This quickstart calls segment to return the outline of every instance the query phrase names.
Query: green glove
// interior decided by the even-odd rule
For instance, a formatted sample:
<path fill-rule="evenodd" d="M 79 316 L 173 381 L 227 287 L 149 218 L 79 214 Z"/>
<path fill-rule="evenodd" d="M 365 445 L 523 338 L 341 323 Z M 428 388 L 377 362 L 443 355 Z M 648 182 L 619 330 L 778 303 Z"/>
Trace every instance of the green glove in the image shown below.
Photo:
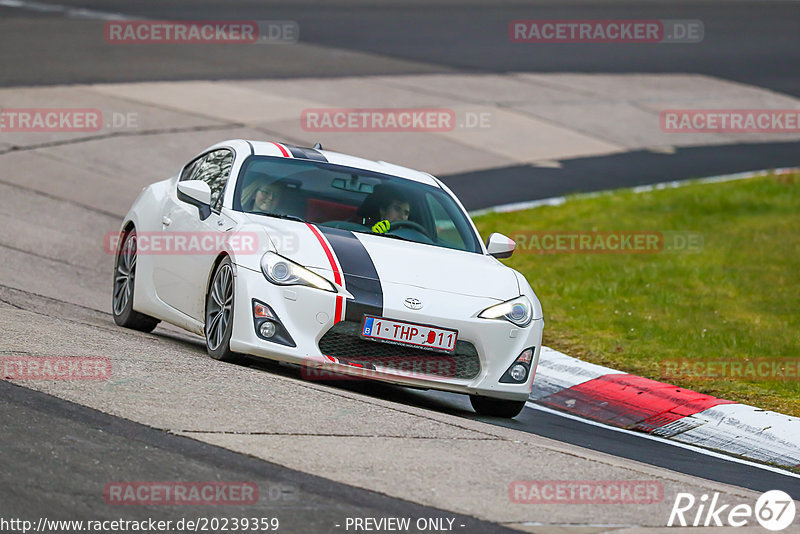
<path fill-rule="evenodd" d="M 378 222 L 372 226 L 372 231 L 375 233 L 385 233 L 389 231 L 390 227 L 390 222 L 387 220 L 383 220 Z"/>

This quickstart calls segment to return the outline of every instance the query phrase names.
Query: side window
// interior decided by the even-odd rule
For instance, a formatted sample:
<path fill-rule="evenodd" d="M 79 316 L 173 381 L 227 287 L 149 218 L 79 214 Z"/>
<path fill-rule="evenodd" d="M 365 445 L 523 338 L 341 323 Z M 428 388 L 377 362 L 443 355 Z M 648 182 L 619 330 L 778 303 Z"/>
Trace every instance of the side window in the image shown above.
<path fill-rule="evenodd" d="M 440 201 L 430 194 L 426 194 L 425 196 L 428 207 L 435 224 L 437 237 L 442 245 L 449 245 L 454 248 L 465 249 L 466 247 L 463 239 L 454 222 L 440 202 Z"/>
<path fill-rule="evenodd" d="M 181 181 L 186 180 L 201 180 L 207 183 L 211 190 L 211 205 L 212 209 L 219 210 L 221 207 L 224 189 L 230 174 L 233 161 L 233 153 L 229 150 L 225 149 L 221 149 L 209 153 L 187 166 L 181 177 Z"/>
<path fill-rule="evenodd" d="M 193 161 L 186 165 L 182 172 L 180 177 L 180 181 L 186 181 L 194 179 L 193 176 L 200 163 L 204 160 L 205 156 L 201 156 Z"/>

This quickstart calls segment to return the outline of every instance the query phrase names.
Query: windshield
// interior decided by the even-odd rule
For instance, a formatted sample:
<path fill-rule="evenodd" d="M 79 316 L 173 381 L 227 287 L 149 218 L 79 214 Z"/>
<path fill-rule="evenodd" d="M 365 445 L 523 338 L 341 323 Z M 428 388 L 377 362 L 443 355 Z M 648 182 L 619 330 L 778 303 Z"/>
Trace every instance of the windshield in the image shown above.
<path fill-rule="evenodd" d="M 237 211 L 301 220 L 315 224 L 477 253 L 481 252 L 479 242 L 466 217 L 453 199 L 440 188 L 397 177 L 322 162 L 255 156 L 245 162 L 239 175 L 234 196 L 233 208 Z M 382 221 L 388 221 L 388 231 L 377 233 L 372 229 Z"/>

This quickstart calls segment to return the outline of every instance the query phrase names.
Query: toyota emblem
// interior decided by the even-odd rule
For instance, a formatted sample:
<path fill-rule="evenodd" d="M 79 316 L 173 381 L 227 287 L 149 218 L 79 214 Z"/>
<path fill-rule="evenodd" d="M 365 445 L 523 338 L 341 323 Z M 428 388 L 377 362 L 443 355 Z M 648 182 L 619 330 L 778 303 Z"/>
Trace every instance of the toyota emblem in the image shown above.
<path fill-rule="evenodd" d="M 417 310 L 422 308 L 422 303 L 419 299 L 411 297 L 409 297 L 404 300 L 404 305 L 408 308 L 413 310 Z"/>

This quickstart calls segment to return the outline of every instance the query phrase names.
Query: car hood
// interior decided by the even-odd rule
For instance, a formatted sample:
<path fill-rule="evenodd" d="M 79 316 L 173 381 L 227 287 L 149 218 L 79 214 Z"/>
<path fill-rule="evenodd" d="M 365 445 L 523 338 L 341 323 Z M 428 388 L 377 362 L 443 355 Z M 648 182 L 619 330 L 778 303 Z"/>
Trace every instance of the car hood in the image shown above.
<path fill-rule="evenodd" d="M 490 256 L 400 240 L 382 236 L 361 233 L 290 221 L 280 221 L 283 232 L 270 232 L 276 252 L 304 266 L 324 271 L 332 271 L 331 260 L 338 270 L 349 277 L 372 279 L 388 283 L 401 284 L 443 292 L 505 300 L 516 297 L 520 294 L 520 288 L 513 271 Z"/>

